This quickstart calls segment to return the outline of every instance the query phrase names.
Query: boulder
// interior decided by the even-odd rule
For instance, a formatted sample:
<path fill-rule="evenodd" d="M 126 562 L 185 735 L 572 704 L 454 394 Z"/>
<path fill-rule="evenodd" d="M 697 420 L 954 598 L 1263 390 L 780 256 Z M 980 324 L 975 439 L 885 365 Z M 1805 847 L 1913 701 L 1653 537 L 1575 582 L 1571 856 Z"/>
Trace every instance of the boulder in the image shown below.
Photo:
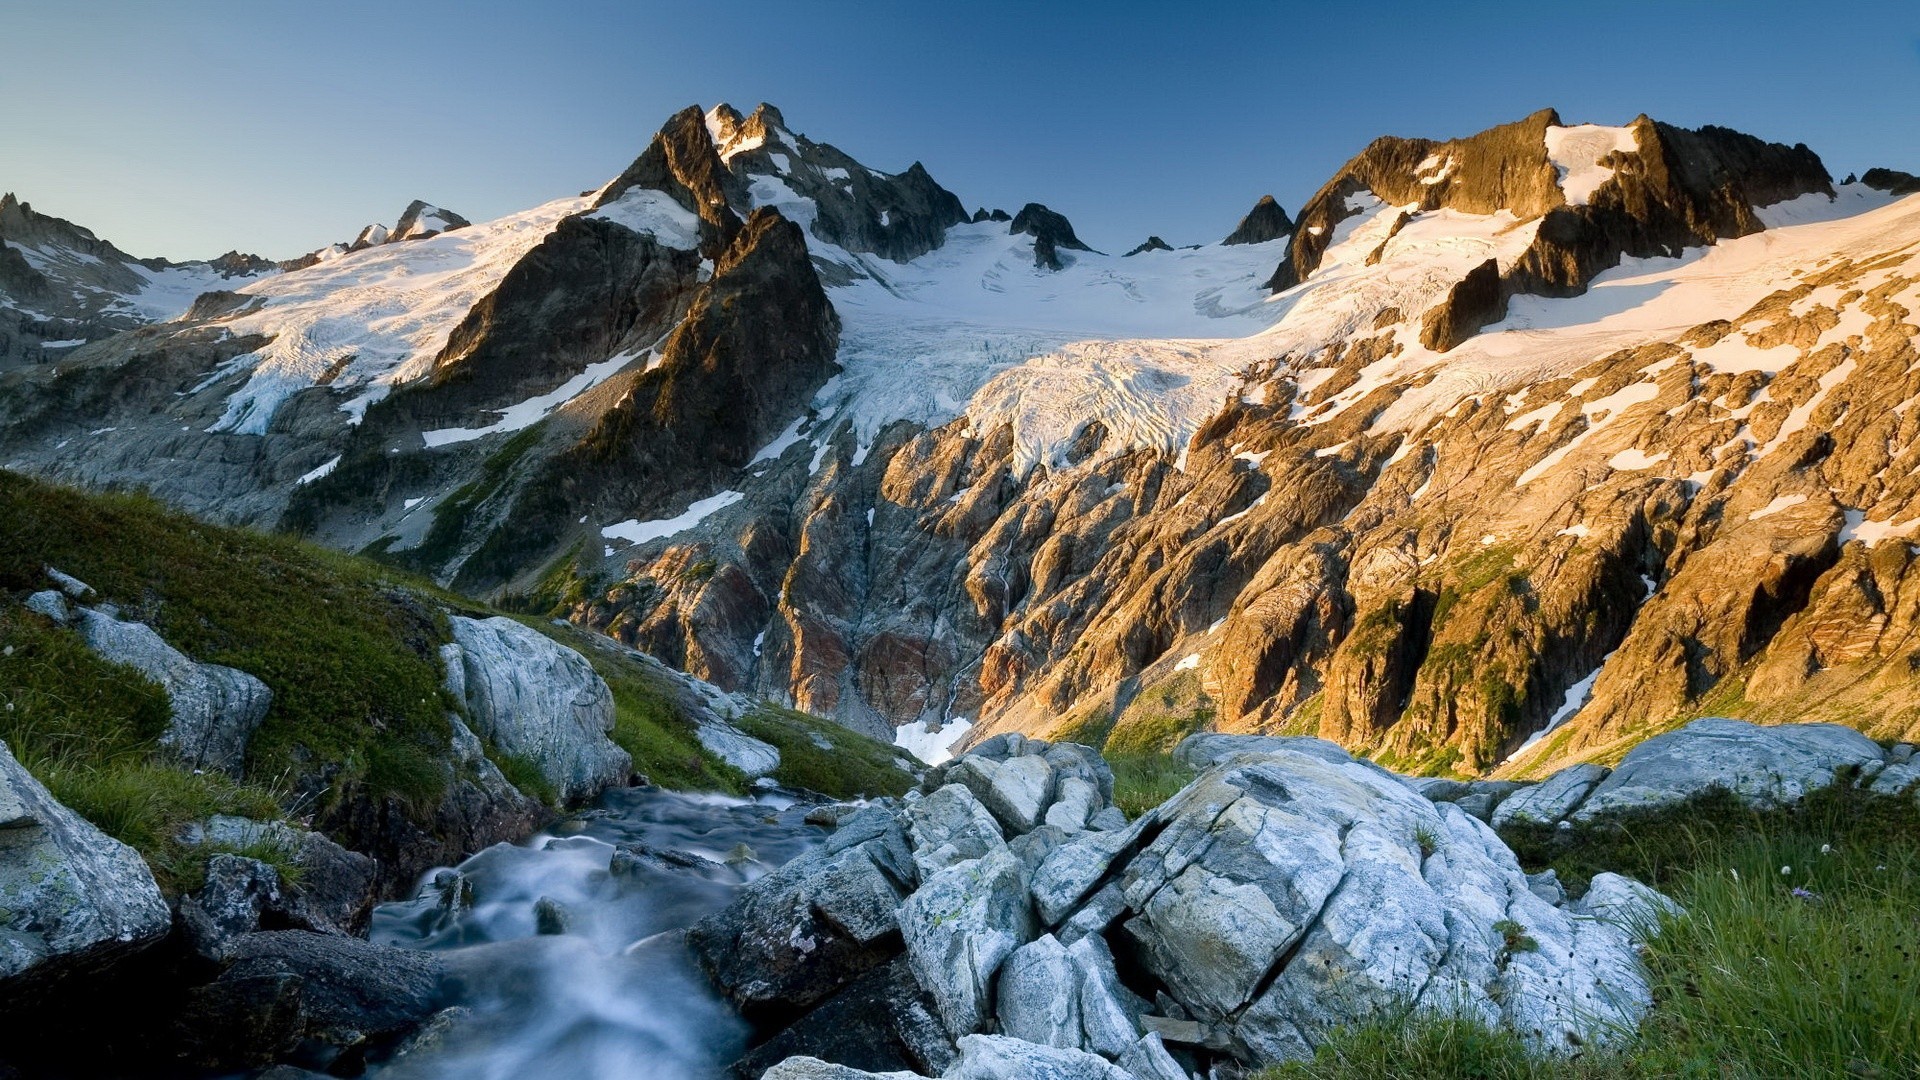
<path fill-rule="evenodd" d="M 916 1074 L 939 1075 L 953 1060 L 956 1052 L 937 1015 L 934 1002 L 915 981 L 903 956 L 860 977 L 784 1030 L 768 1039 L 733 1065 L 735 1076 L 759 1077 L 777 1063 L 799 1055 L 865 1071 L 907 1070 Z"/>
<path fill-rule="evenodd" d="M 1920 796 L 1920 758 L 1909 757 L 1889 764 L 1873 778 L 1869 790 L 1875 793 L 1889 796 L 1910 793 Z"/>
<path fill-rule="evenodd" d="M 1520 823 L 1551 824 L 1562 819 L 1584 800 L 1612 771 L 1598 764 L 1582 763 L 1563 769 L 1537 784 L 1521 788 L 1505 798 L 1492 814 L 1491 824 L 1497 829 Z"/>
<path fill-rule="evenodd" d="M 1108 1060 L 1083 1051 L 1045 1046 L 1002 1035 L 972 1035 L 959 1040 L 960 1060 L 944 1074 L 947 1080 L 1089 1080 L 1133 1080 Z"/>
<path fill-rule="evenodd" d="M 966 786 L 952 782 L 913 803 L 906 809 L 907 833 L 913 849 L 913 860 L 920 878 L 927 878 L 953 864 L 981 857 L 994 850 L 1005 848 L 1005 841 L 998 821 Z"/>
<path fill-rule="evenodd" d="M 949 782 L 962 784 L 976 796 L 1009 833 L 1026 833 L 1039 824 L 1054 795 L 1054 769 L 1043 757 L 1036 755 L 1017 756 L 1001 761 L 971 755 L 960 760 L 946 775 Z"/>
<path fill-rule="evenodd" d="M 266 716 L 272 701 L 272 691 L 253 675 L 222 665 L 197 663 L 167 644 L 150 626 L 135 622 L 123 622 L 99 610 L 81 609 L 78 628 L 89 647 L 105 659 L 132 667 L 165 689 L 171 704 L 171 723 L 159 741 L 187 767 L 240 773 L 249 737 Z"/>
<path fill-rule="evenodd" d="M 784 1061 L 762 1074 L 762 1080 L 923 1080 L 921 1074 L 903 1071 L 871 1072 L 847 1066 L 831 1063 L 809 1056 L 798 1056 Z"/>
<path fill-rule="evenodd" d="M 61 975 L 95 969 L 164 938 L 172 921 L 170 911 L 147 865 L 133 849 L 110 837 L 61 804 L 15 760 L 4 742 L 0 742 L 0 1000 L 28 994 Z"/>
<path fill-rule="evenodd" d="M 1010 953 L 998 974 L 995 1007 L 1001 1032 L 1028 1042 L 1063 1048 L 1079 1048 L 1082 1044 L 1082 1028 L 1076 971 L 1066 949 L 1050 933 Z"/>
<path fill-rule="evenodd" d="M 204 885 L 181 901 L 177 916 L 183 939 L 195 953 L 213 962 L 225 961 L 240 938 L 260 930 L 262 913 L 284 907 L 280 877 L 273 868 L 252 858 L 219 853 L 209 858 Z"/>
<path fill-rule="evenodd" d="M 343 1057 L 398 1039 L 431 1016 L 442 1005 L 443 962 L 434 954 L 373 944 L 357 938 L 291 930 L 250 934 L 232 944 L 229 964 L 212 983 L 187 992 L 178 1024 L 192 1061 L 210 1069 L 256 1068 L 285 1058 L 307 1067 L 326 1068 Z"/>
<path fill-rule="evenodd" d="M 583 655 L 522 624 L 499 615 L 482 621 L 453 615 L 450 620 L 456 642 L 443 648 L 449 689 L 465 701 L 477 731 L 501 751 L 532 761 L 564 801 L 588 799 L 608 787 L 624 785 L 631 771 L 631 756 L 607 737 L 615 724 L 611 691 Z"/>
<path fill-rule="evenodd" d="M 688 943 L 716 985 L 752 1020 L 785 1019 L 816 1004 L 899 953 L 901 928 L 896 911 L 912 880 L 911 859 L 897 825 L 888 821 L 877 835 L 860 827 L 862 814 L 848 820 L 824 846 L 743 887 L 728 907 L 700 921 L 688 931 Z"/>
<path fill-rule="evenodd" d="M 27 609 L 44 616 L 59 625 L 65 626 L 70 622 L 71 616 L 68 606 L 67 600 L 61 592 L 54 590 L 44 590 L 30 595 L 23 604 Z"/>
<path fill-rule="evenodd" d="M 1330 1030 L 1406 1004 L 1465 1013 L 1514 1030 L 1541 1050 L 1560 1050 L 1632 1028 L 1650 999 L 1631 933 L 1599 917 L 1557 908 L 1532 892 L 1513 855 L 1488 827 L 1450 804 L 1437 804 L 1365 763 L 1332 761 L 1315 752 L 1286 749 L 1232 757 L 1138 822 L 1152 838 L 1118 868 L 1128 911 L 1120 925 L 1137 947 L 1136 958 L 1204 1032 L 1215 1031 L 1250 1065 L 1307 1057 Z M 1510 922 L 1536 943 L 1532 950 L 1512 947 Z"/>
<path fill-rule="evenodd" d="M 1805 724 L 1762 726 L 1734 719 L 1704 718 L 1635 746 L 1571 814 L 1574 821 L 1583 822 L 1606 816 L 1675 807 L 1709 790 L 1722 788 L 1753 807 L 1764 808 L 1794 803 L 1812 791 L 1835 784 L 1842 770 L 1858 769 L 1884 760 L 1878 745 L 1855 730 L 1834 724 Z"/>
<path fill-rule="evenodd" d="M 355 934 L 364 930 L 377 896 L 378 874 L 374 859 L 346 848 L 320 833 L 283 822 L 263 822 L 231 815 L 218 815 L 188 830 L 183 838 L 187 843 L 204 843 L 228 852 L 256 851 L 263 847 L 278 850 L 299 872 L 296 882 L 280 882 L 273 902 L 260 909 L 284 927 L 324 932 Z"/>
<path fill-rule="evenodd" d="M 1190 1076 L 1166 1049 L 1159 1034 L 1150 1032 L 1114 1060 L 1116 1065 L 1135 1080 L 1191 1080 Z"/>
<path fill-rule="evenodd" d="M 1331 762 L 1341 762 L 1354 760 L 1348 752 L 1333 742 L 1310 736 L 1280 736 L 1242 735 L 1203 732 L 1185 737 L 1172 753 L 1177 762 L 1197 770 L 1208 769 L 1239 753 L 1266 753 L 1283 750 L 1309 754 Z"/>
<path fill-rule="evenodd" d="M 956 1038 L 982 1030 L 992 1017 L 992 990 L 1001 965 L 1015 950 L 1033 938 L 1036 931 L 1026 884 L 1020 877 L 1018 860 L 1008 851 L 998 849 L 978 859 L 948 867 L 924 882 L 899 910 L 899 922 L 911 968 L 918 982 L 933 996 L 947 1031 Z"/>
<path fill-rule="evenodd" d="M 1125 1053 L 1141 1035 L 1138 1018 L 1149 1010 L 1147 1002 L 1126 988 L 1119 978 L 1111 951 L 1102 937 L 1090 933 L 1073 941 L 1066 949 L 1074 974 L 1074 993 L 1077 998 L 1081 1025 L 1080 1047 L 1113 1058 Z"/>

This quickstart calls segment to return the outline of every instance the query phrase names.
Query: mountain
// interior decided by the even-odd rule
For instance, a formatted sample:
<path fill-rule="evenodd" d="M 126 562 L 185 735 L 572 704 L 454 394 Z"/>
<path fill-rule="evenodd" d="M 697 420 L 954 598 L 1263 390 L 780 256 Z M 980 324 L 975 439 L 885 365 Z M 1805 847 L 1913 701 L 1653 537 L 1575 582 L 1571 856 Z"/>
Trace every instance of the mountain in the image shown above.
<path fill-rule="evenodd" d="M 76 483 L 136 485 L 216 519 L 290 529 L 593 627 L 717 685 L 790 703 L 871 734 L 965 718 L 970 742 L 1007 730 L 1112 745 L 1156 745 L 1195 727 L 1320 734 L 1406 771 L 1526 773 L 1624 748 L 1700 714 L 1836 719 L 1886 738 L 1920 731 L 1912 565 L 1915 292 L 1905 250 L 1920 239 L 1920 205 L 1886 169 L 1837 187 L 1813 152 L 1711 127 L 1565 125 L 1550 109 L 1462 140 L 1375 139 L 1289 216 L 1264 198 L 1224 243 L 1113 256 L 1088 249 L 1057 210 L 970 214 L 919 165 L 883 173 L 793 131 L 778 110 L 684 109 L 604 188 L 501 219 L 351 252 L 202 297 L 184 319 L 119 335 L 0 381 L 0 463 Z"/>
<path fill-rule="evenodd" d="M 275 265 L 259 257 L 231 252 L 215 260 L 181 263 L 132 257 L 78 224 L 37 212 L 10 192 L 0 196 L 0 372 L 18 365 L 56 361 L 89 341 L 182 314 L 201 293 L 253 280 L 275 271 Z"/>

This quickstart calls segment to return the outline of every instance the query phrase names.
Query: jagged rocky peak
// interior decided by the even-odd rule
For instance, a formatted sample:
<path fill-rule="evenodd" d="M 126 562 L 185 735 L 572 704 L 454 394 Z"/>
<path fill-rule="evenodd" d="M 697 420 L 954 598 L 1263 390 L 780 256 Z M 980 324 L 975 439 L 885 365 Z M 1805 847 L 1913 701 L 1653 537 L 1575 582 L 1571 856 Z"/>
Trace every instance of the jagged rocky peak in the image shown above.
<path fill-rule="evenodd" d="M 1271 194 L 1261 196 L 1252 209 L 1244 216 L 1235 230 L 1224 239 L 1223 243 L 1229 245 L 1258 244 L 1291 236 L 1294 231 L 1294 222 Z"/>
<path fill-rule="evenodd" d="M 1129 257 L 1151 251 L 1169 251 L 1174 249 L 1158 235 L 1150 235 L 1145 241 L 1128 251 L 1124 257 Z"/>
<path fill-rule="evenodd" d="M 597 196 L 594 207 L 603 209 L 623 203 L 629 207 L 646 203 L 650 197 L 629 193 L 655 191 L 665 194 L 679 207 L 699 218 L 700 250 L 711 259 L 730 244 L 750 203 L 745 183 L 726 166 L 707 127 L 707 116 L 696 104 L 679 111 L 666 122 L 639 157 Z"/>
<path fill-rule="evenodd" d="M 921 163 L 915 161 L 903 173 L 891 174 L 872 169 L 833 146 L 791 131 L 778 109 L 762 102 L 748 117 L 724 102 L 705 114 L 705 129 L 720 160 L 749 188 L 753 204 L 780 204 L 798 198 L 815 204 L 810 230 L 816 239 L 854 253 L 869 253 L 904 262 L 942 246 L 947 229 L 970 220 L 958 198 L 935 182 Z"/>
<path fill-rule="evenodd" d="M 1907 172 L 1880 167 L 1867 169 L 1858 181 L 1868 187 L 1898 196 L 1920 193 L 1920 177 Z"/>
<path fill-rule="evenodd" d="M 1313 274 L 1349 219 L 1392 213 L 1401 226 L 1442 209 L 1481 219 L 1501 240 L 1496 295 L 1479 283 L 1466 291 L 1482 303 L 1478 312 L 1442 316 L 1452 327 L 1437 334 L 1437 340 L 1457 340 L 1504 311 L 1505 298 L 1519 292 L 1564 297 L 1582 292 L 1592 277 L 1628 256 L 1657 256 L 1761 230 L 1755 209 L 1810 193 L 1833 194 L 1829 176 L 1817 156 L 1803 145 L 1775 145 L 1726 128 L 1681 129 L 1640 116 L 1624 126 L 1566 125 L 1555 111 L 1547 109 L 1469 137 L 1446 141 L 1381 137 L 1341 168 L 1300 211 L 1293 244 L 1268 284 L 1275 292 L 1289 288 Z"/>
<path fill-rule="evenodd" d="M 977 209 L 971 219 L 972 223 L 993 222 L 1011 222 L 1011 215 L 1002 209 L 997 208 L 989 211 L 983 207 Z"/>
<path fill-rule="evenodd" d="M 406 206 L 395 225 L 390 228 L 383 223 L 373 223 L 363 228 L 345 250 L 356 251 L 386 243 L 427 238 L 444 232 L 469 226 L 470 222 L 458 214 L 415 198 Z M 317 262 L 326 257 L 316 251 Z"/>
<path fill-rule="evenodd" d="M 1028 203 L 1012 219 L 1009 232 L 1013 235 L 1030 235 L 1034 237 L 1035 267 L 1058 271 L 1063 268 L 1064 263 L 1058 253 L 1062 250 L 1093 251 L 1078 239 L 1069 220 L 1065 216 L 1037 203 Z"/>
<path fill-rule="evenodd" d="M 419 239 L 469 226 L 471 222 L 455 212 L 415 199 L 403 211 L 393 231 L 393 237 L 400 240 Z"/>

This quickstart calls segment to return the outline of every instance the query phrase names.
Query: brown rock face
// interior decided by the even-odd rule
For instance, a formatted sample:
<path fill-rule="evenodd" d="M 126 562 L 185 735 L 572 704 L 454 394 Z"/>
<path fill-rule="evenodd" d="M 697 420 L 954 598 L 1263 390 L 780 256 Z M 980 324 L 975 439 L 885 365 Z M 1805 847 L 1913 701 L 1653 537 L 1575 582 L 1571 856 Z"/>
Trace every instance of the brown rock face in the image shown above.
<path fill-rule="evenodd" d="M 1264 195 L 1241 221 L 1234 231 L 1222 241 L 1225 245 L 1257 244 L 1293 235 L 1295 225 L 1272 195 Z"/>
<path fill-rule="evenodd" d="M 1444 302 L 1432 309 L 1425 315 L 1420 340 L 1425 347 L 1437 352 L 1446 352 L 1463 342 L 1484 326 L 1500 320 L 1506 314 L 1506 299 L 1503 294 L 1497 261 L 1488 259 L 1453 286 Z"/>

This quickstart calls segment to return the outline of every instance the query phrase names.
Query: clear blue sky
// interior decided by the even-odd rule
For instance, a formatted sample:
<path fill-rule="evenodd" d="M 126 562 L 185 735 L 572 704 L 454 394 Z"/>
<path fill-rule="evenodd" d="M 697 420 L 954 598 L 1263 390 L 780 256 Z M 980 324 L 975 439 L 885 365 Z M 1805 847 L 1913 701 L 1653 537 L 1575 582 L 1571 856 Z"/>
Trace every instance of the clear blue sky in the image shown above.
<path fill-rule="evenodd" d="M 688 103 L 779 104 L 794 128 L 890 172 L 919 159 L 970 207 L 1043 202 L 1067 214 L 1092 245 L 1121 251 L 1153 232 L 1177 244 L 1218 239 L 1263 192 L 1294 210 L 1332 170 L 1376 134 L 1459 136 L 1552 104 L 1570 121 L 1622 122 L 1641 112 L 1689 126 L 1713 122 L 1816 148 L 1837 176 L 1880 163 L 1920 172 L 1920 2 L 1433 3 L 831 2 L 598 3 L 113 2 L 0 0 L 0 188 L 88 226 L 136 254 L 205 258 L 233 247 L 284 258 L 341 238 L 421 197 L 481 220 L 599 184 L 627 165 L 666 116 Z"/>

